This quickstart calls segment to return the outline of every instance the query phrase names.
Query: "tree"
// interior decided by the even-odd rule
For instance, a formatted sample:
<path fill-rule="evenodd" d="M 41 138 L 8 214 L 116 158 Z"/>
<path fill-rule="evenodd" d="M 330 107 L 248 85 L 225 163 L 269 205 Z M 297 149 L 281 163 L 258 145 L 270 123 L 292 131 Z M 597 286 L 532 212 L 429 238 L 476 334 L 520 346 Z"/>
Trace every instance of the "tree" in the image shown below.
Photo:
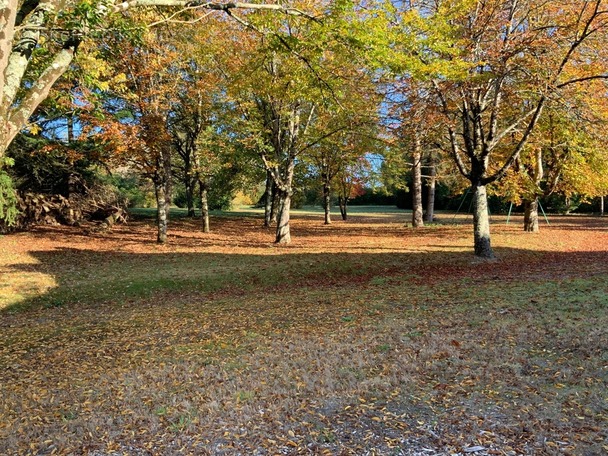
<path fill-rule="evenodd" d="M 365 190 L 364 186 L 370 173 L 371 169 L 370 163 L 366 157 L 360 157 L 354 162 L 348 163 L 337 173 L 338 187 L 338 199 L 342 220 L 346 222 L 348 215 L 348 203 L 351 199 L 364 194 Z"/>
<path fill-rule="evenodd" d="M 608 189 L 608 158 L 605 145 L 607 140 L 606 129 L 608 122 L 608 107 L 605 97 L 593 96 L 607 89 L 604 81 L 597 80 L 589 83 L 585 86 L 575 85 L 570 87 L 562 100 L 558 99 L 547 104 L 545 115 L 539 122 L 537 134 L 532 139 L 529 147 L 522 155 L 518 168 L 523 178 L 524 230 L 530 232 L 539 232 L 538 214 L 539 199 L 557 193 L 569 198 L 578 195 L 587 198 L 604 195 Z"/>
<path fill-rule="evenodd" d="M 252 26 L 259 32 L 259 40 L 240 43 L 241 55 L 248 78 L 236 78 L 232 88 L 232 97 L 237 100 L 242 116 L 242 130 L 249 132 L 244 142 L 248 148 L 256 150 L 273 182 L 274 191 L 279 201 L 276 243 L 289 243 L 291 239 L 289 221 L 295 169 L 297 164 L 304 162 L 304 156 L 329 138 L 356 125 L 355 107 L 367 106 L 362 114 L 371 106 L 375 109 L 372 95 L 364 89 L 370 86 L 364 82 L 368 76 L 356 62 L 350 61 L 348 48 L 328 31 L 329 24 L 319 24 L 315 22 L 295 23 L 288 21 L 278 25 L 257 24 Z M 263 32 L 269 28 L 280 32 Z M 312 4 L 307 4 L 307 10 L 312 10 Z"/>
<path fill-rule="evenodd" d="M 267 10 L 295 16 L 310 16 L 304 12 L 288 6 L 267 4 L 204 2 L 199 4 L 178 0 L 134 0 L 127 2 L 118 2 L 103 0 L 88 2 L 50 0 L 43 2 L 6 0 L 0 4 L 0 167 L 6 166 L 5 154 L 8 147 L 14 139 L 28 124 L 30 117 L 36 109 L 48 96 L 55 82 L 68 70 L 82 42 L 91 39 L 96 40 L 104 33 L 111 17 L 136 7 L 147 6 L 180 7 L 189 12 L 193 7 L 230 14 L 232 10 L 240 9 L 257 10 Z M 176 14 L 171 19 L 179 19 Z"/>
<path fill-rule="evenodd" d="M 399 163 L 396 167 L 411 169 L 412 219 L 412 226 L 415 228 L 424 226 L 423 193 L 423 170 L 427 156 L 430 156 L 430 151 L 438 140 L 440 127 L 439 108 L 430 95 L 430 83 L 418 81 L 408 76 L 402 76 L 390 82 L 391 89 L 386 98 L 386 102 L 389 108 L 388 113 L 390 117 L 389 134 L 393 139 L 395 151 L 389 155 L 393 161 L 396 157 Z M 434 191 L 434 174 L 431 178 L 431 187 Z M 433 174 L 435 164 L 431 164 Z M 435 198 L 433 194 L 431 201 Z"/>
<path fill-rule="evenodd" d="M 194 201 L 197 186 L 202 218 L 203 232 L 210 232 L 208 195 L 210 180 L 221 166 L 221 157 L 212 143 L 214 132 L 214 117 L 218 117 L 216 106 L 222 90 L 222 79 L 218 49 L 225 38 L 224 27 L 216 21 L 206 21 L 173 37 L 172 41 L 180 57 L 180 61 L 173 64 L 178 79 L 177 90 L 168 120 L 168 128 L 180 162 L 176 166 L 180 178 L 185 188 L 186 202 L 189 216 L 194 217 Z"/>
<path fill-rule="evenodd" d="M 331 197 L 334 192 L 338 195 L 342 214 L 344 221 L 346 216 L 346 203 L 353 195 L 354 182 L 350 177 L 350 170 L 369 153 L 373 153 L 377 146 L 375 126 L 369 122 L 362 121 L 363 123 L 351 126 L 327 138 L 311 149 L 308 155 L 320 178 L 322 187 L 324 214 L 324 224 L 331 224 Z M 337 184 L 337 191 L 333 192 L 333 185 Z"/>
<path fill-rule="evenodd" d="M 558 95 L 569 86 L 607 77 L 604 55 L 608 13 L 606 2 L 601 0 L 576 2 L 564 1 L 549 2 L 508 0 L 495 0 L 487 2 L 473 2 L 472 7 L 462 9 L 462 15 L 451 20 L 457 28 L 460 41 L 461 59 L 469 63 L 468 76 L 460 80 L 447 80 L 435 79 L 434 85 L 445 115 L 451 155 L 463 176 L 469 180 L 474 194 L 474 246 L 476 255 L 489 258 L 494 256 L 490 241 L 490 231 L 487 207 L 487 186 L 502 179 L 517 160 L 530 140 L 547 102 Z M 578 63 L 600 53 L 599 65 Z M 446 3 L 437 2 L 436 14 L 442 14 Z M 463 2 L 464 7 L 472 2 Z"/>
<path fill-rule="evenodd" d="M 168 129 L 168 122 L 171 109 L 177 93 L 177 80 L 173 63 L 178 56 L 175 51 L 168 48 L 166 38 L 161 30 L 157 28 L 153 31 L 144 31 L 137 37 L 119 36 L 109 37 L 101 48 L 114 72 L 126 75 L 125 87 L 118 90 L 108 89 L 105 94 L 104 103 L 105 116 L 100 119 L 91 119 L 91 124 L 83 130 L 83 134 L 90 134 L 106 145 L 106 149 L 114 153 L 114 160 L 134 166 L 145 177 L 151 180 L 154 186 L 157 208 L 157 243 L 165 243 L 167 239 L 167 231 L 172 189 L 172 139 Z"/>
<path fill-rule="evenodd" d="M 576 197 L 585 199 L 604 195 L 608 187 L 608 158 L 605 147 L 607 138 L 605 131 L 606 120 L 605 100 L 591 96 L 587 89 L 577 94 L 581 87 L 570 87 L 567 106 L 560 100 L 548 103 L 545 109 L 545 115 L 540 119 L 535 133 L 510 172 L 496 190 L 497 194 L 505 196 L 512 202 L 517 204 L 524 203 L 524 230 L 530 232 L 538 232 L 540 228 L 538 212 L 541 197 L 546 200 L 552 195 L 561 195 L 567 199 Z"/>

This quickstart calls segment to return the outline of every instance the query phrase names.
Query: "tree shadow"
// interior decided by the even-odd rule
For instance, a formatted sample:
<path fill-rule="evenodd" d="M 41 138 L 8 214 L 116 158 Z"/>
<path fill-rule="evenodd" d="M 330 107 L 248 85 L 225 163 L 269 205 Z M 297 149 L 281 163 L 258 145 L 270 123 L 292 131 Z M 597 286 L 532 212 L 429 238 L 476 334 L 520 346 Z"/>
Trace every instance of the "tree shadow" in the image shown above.
<path fill-rule="evenodd" d="M 506 280 L 510 281 L 543 280 L 559 280 L 566 277 L 588 277 L 608 273 L 608 251 L 592 251 L 554 252 L 500 247 L 494 248 L 499 260 L 493 261 L 478 260 L 471 253 L 444 245 L 425 245 L 433 252 L 419 251 L 398 251 L 388 248 L 380 253 L 378 247 L 357 246 L 357 252 L 328 251 L 311 253 L 292 248 L 270 249 L 265 254 L 189 252 L 135 252 L 66 247 L 28 252 L 36 262 L 7 265 L 4 269 L 7 278 L 26 274 L 49 277 L 54 285 L 44 290 L 29 293 L 29 298 L 7 305 L 0 313 L 36 308 L 70 305 L 95 307 L 107 302 L 124 305 L 156 296 L 190 295 L 205 299 L 213 299 L 219 296 L 264 293 L 270 294 L 297 290 L 301 288 L 321 289 L 334 287 L 367 286 L 377 280 L 395 280 L 412 287 L 469 279 L 477 281 Z M 163 299 L 158 299 L 158 305 L 163 305 Z"/>

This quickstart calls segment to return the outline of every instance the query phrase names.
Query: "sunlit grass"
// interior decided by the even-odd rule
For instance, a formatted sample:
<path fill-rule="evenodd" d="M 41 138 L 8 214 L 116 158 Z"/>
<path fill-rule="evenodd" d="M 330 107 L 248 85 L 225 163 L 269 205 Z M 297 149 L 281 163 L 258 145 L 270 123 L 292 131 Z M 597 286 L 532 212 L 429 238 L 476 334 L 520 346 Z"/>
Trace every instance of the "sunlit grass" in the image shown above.
<path fill-rule="evenodd" d="M 13 307 L 33 298 L 44 295 L 50 290 L 57 286 L 57 281 L 53 275 L 34 271 L 36 266 L 40 262 L 33 257 L 27 254 L 19 255 L 5 253 L 0 254 L 0 311 L 6 308 Z"/>

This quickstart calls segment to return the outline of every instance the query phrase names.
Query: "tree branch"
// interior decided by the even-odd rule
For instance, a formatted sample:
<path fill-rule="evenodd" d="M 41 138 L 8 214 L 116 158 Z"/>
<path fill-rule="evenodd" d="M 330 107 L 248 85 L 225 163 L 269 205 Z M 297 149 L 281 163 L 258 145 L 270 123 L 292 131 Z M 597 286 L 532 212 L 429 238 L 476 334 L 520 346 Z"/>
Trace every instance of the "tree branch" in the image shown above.
<path fill-rule="evenodd" d="M 305 17 L 312 20 L 318 20 L 318 18 L 308 13 L 298 9 L 278 4 L 262 4 L 238 2 L 206 2 L 198 0 L 193 1 L 175 0 L 133 0 L 122 2 L 115 5 L 115 11 L 123 11 L 136 6 L 156 6 L 179 7 L 195 7 L 212 10 L 222 11 L 227 13 L 235 9 L 264 10 L 274 11 L 283 13 L 287 15 Z"/>
<path fill-rule="evenodd" d="M 591 80 L 602 79 L 608 79 L 608 74 L 602 74 L 598 75 L 595 75 L 578 78 L 572 79 L 559 84 L 555 87 L 559 88 L 562 88 L 568 85 L 587 81 Z"/>

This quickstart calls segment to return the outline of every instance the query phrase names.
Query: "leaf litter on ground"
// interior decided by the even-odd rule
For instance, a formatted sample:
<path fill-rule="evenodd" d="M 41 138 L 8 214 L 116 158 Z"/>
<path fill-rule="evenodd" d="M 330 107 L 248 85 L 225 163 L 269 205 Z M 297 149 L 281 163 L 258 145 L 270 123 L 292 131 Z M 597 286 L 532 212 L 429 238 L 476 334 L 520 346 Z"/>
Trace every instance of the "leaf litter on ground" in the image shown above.
<path fill-rule="evenodd" d="M 533 454 L 604 454 L 608 450 L 607 277 L 607 230 L 595 219 L 563 218 L 533 237 L 512 226 L 493 225 L 499 262 L 476 262 L 469 253 L 469 226 L 447 225 L 419 231 L 407 229 L 397 217 L 380 219 L 361 217 L 326 228 L 313 217 L 294 218 L 294 244 L 277 248 L 255 218 L 217 218 L 215 232 L 205 236 L 190 220 L 180 220 L 174 226 L 167 247 L 153 244 L 153 227 L 143 220 L 102 235 L 85 236 L 77 228 L 51 227 L 0 238 L 0 268 L 4 278 L 0 330 L 0 454 L 376 454 L 380 455 Z"/>

